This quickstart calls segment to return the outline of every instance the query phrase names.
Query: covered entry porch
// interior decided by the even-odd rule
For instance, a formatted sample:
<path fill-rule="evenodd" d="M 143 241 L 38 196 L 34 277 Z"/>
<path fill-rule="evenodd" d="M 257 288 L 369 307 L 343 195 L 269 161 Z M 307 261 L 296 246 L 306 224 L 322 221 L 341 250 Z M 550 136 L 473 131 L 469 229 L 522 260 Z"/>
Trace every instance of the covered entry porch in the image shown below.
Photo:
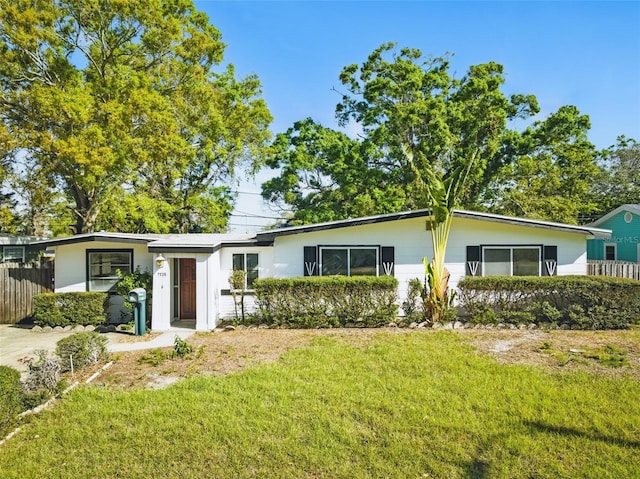
<path fill-rule="evenodd" d="M 153 291 L 153 304 L 151 329 L 155 331 L 164 331 L 178 327 L 204 331 L 213 329 L 216 324 L 216 312 L 215 289 L 212 283 L 212 254 L 164 251 L 154 254 Z"/>

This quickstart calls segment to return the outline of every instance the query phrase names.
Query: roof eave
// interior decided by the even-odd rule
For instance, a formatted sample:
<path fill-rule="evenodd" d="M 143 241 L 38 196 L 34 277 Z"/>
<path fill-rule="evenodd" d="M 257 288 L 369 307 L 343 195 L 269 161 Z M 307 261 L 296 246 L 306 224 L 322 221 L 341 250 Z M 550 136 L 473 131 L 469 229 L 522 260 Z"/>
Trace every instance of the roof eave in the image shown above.
<path fill-rule="evenodd" d="M 41 245 L 49 247 L 53 247 L 71 244 L 90 242 L 130 243 L 145 244 L 150 243 L 156 239 L 144 235 L 134 236 L 124 236 L 105 234 L 99 234 L 91 233 L 84 235 L 77 235 L 66 237 L 42 240 L 30 243 L 34 245 Z"/>
<path fill-rule="evenodd" d="M 322 223 L 284 228 L 257 233 L 257 238 L 261 240 L 268 240 L 273 241 L 276 237 L 290 235 L 355 226 L 392 221 L 411 218 L 426 217 L 432 212 L 429 208 L 411 211 L 373 216 Z M 510 217 L 496 214 L 461 210 L 455 210 L 454 216 L 460 218 L 491 221 L 498 223 L 544 228 L 550 230 L 589 235 L 597 237 L 601 236 L 610 237 L 611 231 L 606 229 L 602 229 L 584 226 L 573 225 L 521 218 Z"/>

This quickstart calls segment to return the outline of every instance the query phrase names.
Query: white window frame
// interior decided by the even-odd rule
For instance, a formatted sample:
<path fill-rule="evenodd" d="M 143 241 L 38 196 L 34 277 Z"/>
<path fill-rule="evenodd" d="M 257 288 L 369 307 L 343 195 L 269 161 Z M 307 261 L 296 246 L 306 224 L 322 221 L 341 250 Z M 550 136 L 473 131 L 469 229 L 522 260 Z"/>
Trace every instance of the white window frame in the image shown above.
<path fill-rule="evenodd" d="M 603 255 L 603 259 L 605 260 L 612 261 L 616 261 L 618 257 L 617 252 L 617 243 L 611 242 L 609 242 L 604 244 Z M 614 260 L 609 260 L 607 257 L 607 248 L 609 247 L 613 247 L 614 256 Z"/>
<path fill-rule="evenodd" d="M 487 250 L 510 250 L 509 267 L 509 276 L 514 276 L 513 271 L 514 269 L 513 252 L 518 249 L 538 250 L 538 272 L 537 276 L 542 276 L 542 247 L 538 245 L 487 245 L 482 247 L 482 276 L 487 276 L 485 272 L 486 271 L 485 254 Z"/>
<path fill-rule="evenodd" d="M 2 261 L 6 263 L 9 262 L 14 262 L 25 263 L 25 246 L 15 245 L 7 245 L 2 247 Z M 7 251 L 10 250 L 20 251 L 20 259 L 16 259 L 16 255 L 11 255 L 7 259 Z"/>
<path fill-rule="evenodd" d="M 351 276 L 351 250 L 374 250 L 376 257 L 375 276 L 380 276 L 381 251 L 379 246 L 363 245 L 333 245 L 329 246 L 318 246 L 319 274 L 322 277 L 324 268 L 323 261 L 323 252 L 330 250 L 347 250 L 347 276 Z"/>
<path fill-rule="evenodd" d="M 235 256 L 242 256 L 243 266 L 242 271 L 246 272 L 245 273 L 244 286 L 247 291 L 253 291 L 253 280 L 254 281 L 260 278 L 260 257 L 259 253 L 255 252 L 247 252 L 243 253 L 232 253 L 231 263 L 232 265 L 231 267 L 232 271 L 236 271 L 235 266 Z M 247 263 L 248 265 L 247 256 L 250 255 L 256 255 L 256 263 L 255 270 L 256 276 L 252 280 L 252 284 L 249 286 L 249 275 L 247 269 Z"/>
<path fill-rule="evenodd" d="M 118 266 L 125 266 L 124 263 L 109 264 L 110 274 L 94 275 L 92 273 L 92 265 L 98 265 L 91 262 L 94 254 L 104 254 L 114 253 L 121 254 L 125 253 L 129 255 L 128 273 L 134 272 L 133 253 L 133 249 L 90 249 L 86 250 L 86 261 L 87 269 L 86 274 L 87 278 L 86 283 L 86 290 L 98 292 L 115 293 L 115 289 L 118 279 L 116 272 L 119 268 L 122 272 L 124 269 Z M 113 282 L 113 285 L 107 289 L 103 288 L 92 288 L 92 281 L 99 280 L 108 280 Z M 101 270 L 104 266 L 100 266 Z M 98 263 L 102 265 L 104 263 Z"/>

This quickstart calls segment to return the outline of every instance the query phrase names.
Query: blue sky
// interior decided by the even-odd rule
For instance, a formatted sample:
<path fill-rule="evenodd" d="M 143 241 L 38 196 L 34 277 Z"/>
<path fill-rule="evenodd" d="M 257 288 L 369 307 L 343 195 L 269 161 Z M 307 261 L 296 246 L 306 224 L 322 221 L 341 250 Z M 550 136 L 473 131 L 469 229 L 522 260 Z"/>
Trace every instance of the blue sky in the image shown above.
<path fill-rule="evenodd" d="M 238 75 L 257 74 L 263 86 L 263 95 L 274 118 L 272 133 L 284 131 L 296 121 L 310 117 L 328 127 L 338 128 L 333 111 L 340 98 L 332 88 L 340 90 L 339 73 L 345 65 L 363 62 L 374 49 L 388 41 L 397 42 L 399 46 L 417 48 L 427 55 L 439 56 L 447 52 L 452 53 L 451 72 L 461 78 L 470 65 L 493 61 L 504 64 L 506 76 L 504 93 L 536 94 L 542 110 L 537 118 L 542 119 L 563 105 L 572 104 L 591 117 L 590 139 L 599 149 L 612 145 L 620 134 L 640 140 L 640 2 L 581 2 L 533 2 L 347 1 L 215 1 L 195 1 L 197 9 L 207 12 L 212 24 L 219 29 L 226 44 L 225 61 L 234 64 Z M 233 231 L 254 230 L 269 220 L 239 215 L 275 216 L 262 205 L 259 195 L 261 182 L 269 176 L 266 171 L 254 181 L 241 183 L 236 215 L 231 220 Z"/>

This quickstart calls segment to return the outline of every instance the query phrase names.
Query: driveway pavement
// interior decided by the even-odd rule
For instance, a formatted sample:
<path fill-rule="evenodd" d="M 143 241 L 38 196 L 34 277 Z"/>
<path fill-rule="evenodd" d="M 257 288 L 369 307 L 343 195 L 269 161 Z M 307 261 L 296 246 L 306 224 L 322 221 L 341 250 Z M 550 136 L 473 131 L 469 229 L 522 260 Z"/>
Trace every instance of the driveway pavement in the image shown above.
<path fill-rule="evenodd" d="M 2 324 L 0 328 L 0 365 L 12 366 L 22 372 L 28 370 L 26 365 L 18 360 L 27 356 L 33 357 L 36 350 L 43 349 L 49 352 L 55 351 L 57 341 L 72 334 L 72 331 L 62 332 L 36 332 L 31 330 L 31 326 L 7 325 Z M 177 327 L 156 336 L 151 340 L 147 341 L 129 342 L 130 334 L 117 332 L 103 333 L 109 340 L 107 347 L 109 351 L 116 352 L 149 349 L 172 346 L 177 335 L 184 339 L 195 333 L 194 329 Z"/>

